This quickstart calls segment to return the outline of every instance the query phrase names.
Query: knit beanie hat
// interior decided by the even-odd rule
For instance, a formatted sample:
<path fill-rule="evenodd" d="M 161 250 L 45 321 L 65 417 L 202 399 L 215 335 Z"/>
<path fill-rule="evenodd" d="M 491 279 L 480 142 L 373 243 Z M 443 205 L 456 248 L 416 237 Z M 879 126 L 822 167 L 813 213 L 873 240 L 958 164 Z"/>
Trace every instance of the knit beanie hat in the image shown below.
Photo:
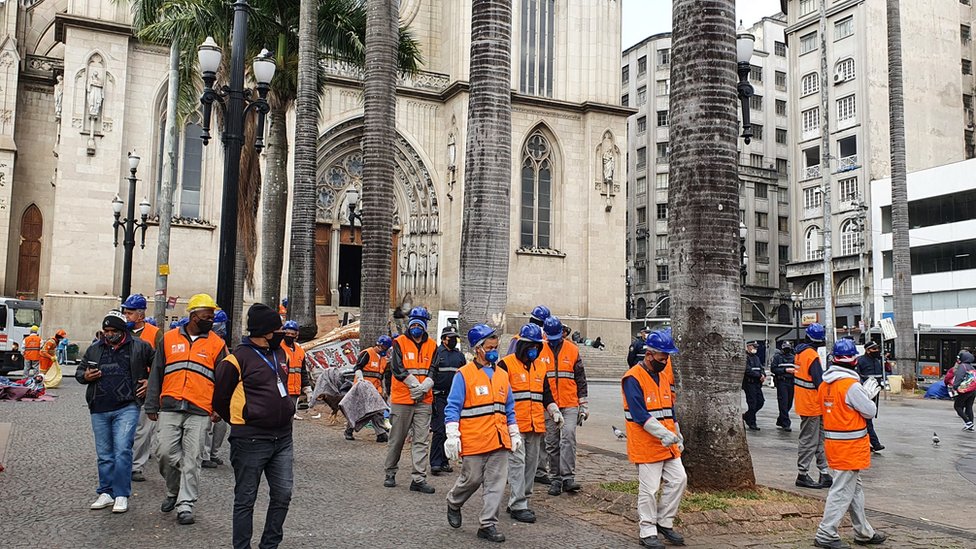
<path fill-rule="evenodd" d="M 279 314 L 268 306 L 261 303 L 256 303 L 249 308 L 247 315 L 247 329 L 250 336 L 262 336 L 268 333 L 276 331 L 282 327 L 282 323 Z"/>
<path fill-rule="evenodd" d="M 108 312 L 104 318 L 102 324 L 102 329 L 111 328 L 121 332 L 126 332 L 126 320 L 123 314 L 118 309 L 113 309 Z"/>

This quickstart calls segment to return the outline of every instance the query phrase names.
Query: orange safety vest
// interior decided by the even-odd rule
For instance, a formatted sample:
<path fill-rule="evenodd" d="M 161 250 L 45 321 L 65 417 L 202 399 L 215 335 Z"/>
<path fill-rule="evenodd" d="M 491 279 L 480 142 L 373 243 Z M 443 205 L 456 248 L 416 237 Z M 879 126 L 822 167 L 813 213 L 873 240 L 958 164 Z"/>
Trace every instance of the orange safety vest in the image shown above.
<path fill-rule="evenodd" d="M 30 334 L 24 340 L 24 351 L 23 355 L 26 361 L 39 361 L 40 359 L 41 338 L 36 334 Z"/>
<path fill-rule="evenodd" d="M 546 433 L 543 400 L 543 395 L 546 372 L 544 368 L 535 361 L 527 368 L 513 353 L 501 359 L 501 363 L 506 367 L 514 399 L 514 409 L 520 432 L 531 433 Z"/>
<path fill-rule="evenodd" d="M 510 388 L 508 372 L 496 367 L 491 378 L 472 361 L 458 370 L 463 377 L 465 384 L 465 399 L 460 414 L 459 426 L 461 441 L 461 456 L 485 454 L 502 448 L 511 449 L 511 439 L 508 429 L 506 409 L 507 398 Z"/>
<path fill-rule="evenodd" d="M 538 360 L 546 367 L 548 380 L 553 398 L 559 408 L 579 407 L 579 400 L 575 375 L 574 366 L 579 356 L 579 349 L 573 342 L 564 339 L 557 360 L 549 342 L 544 344 Z"/>
<path fill-rule="evenodd" d="M 655 383 L 650 374 L 642 365 L 638 364 L 628 370 L 622 379 L 622 383 L 629 377 L 636 379 L 640 385 L 644 396 L 644 404 L 649 414 L 672 432 L 678 433 L 674 420 L 674 400 L 670 377 L 663 372 L 659 376 L 660 383 Z M 631 415 L 626 397 L 622 389 L 622 394 L 626 428 L 628 457 L 633 464 L 654 463 L 680 457 L 681 453 L 676 445 L 665 447 L 658 438 L 646 432 L 642 424 L 635 421 Z"/>
<path fill-rule="evenodd" d="M 56 350 L 58 343 L 56 338 L 51 338 L 45 341 L 39 354 L 40 358 L 40 370 L 45 373 L 50 368 L 54 361 L 53 356 Z"/>
<path fill-rule="evenodd" d="M 387 366 L 387 358 L 379 356 L 374 347 L 370 347 L 365 350 L 368 356 L 368 361 L 362 370 L 364 379 L 371 383 L 382 396 L 384 393 L 382 379 L 386 372 Z"/>
<path fill-rule="evenodd" d="M 286 355 L 288 366 L 288 382 L 287 384 L 289 395 L 298 397 L 301 393 L 301 376 L 302 366 L 307 353 L 300 345 L 296 344 L 294 350 L 290 349 L 283 341 L 281 346 Z"/>
<path fill-rule="evenodd" d="M 865 418 L 846 403 L 847 392 L 858 380 L 850 378 L 843 378 L 833 382 L 820 384 L 818 395 L 823 417 L 824 441 L 824 449 L 829 466 L 836 470 L 861 470 L 869 468 L 871 459 L 870 442 Z"/>
<path fill-rule="evenodd" d="M 160 331 L 159 328 L 148 323 L 145 323 L 143 328 L 139 334 L 140 339 L 141 339 L 148 344 L 155 350 L 156 346 L 156 340 Z"/>
<path fill-rule="evenodd" d="M 426 380 L 436 345 L 430 338 L 426 339 L 419 349 L 416 343 L 406 335 L 399 335 L 395 341 L 399 347 L 403 366 L 407 373 L 415 376 L 418 381 L 422 383 Z M 409 389 L 405 383 L 394 376 L 391 383 L 391 404 L 412 405 L 416 403 L 410 395 Z M 432 391 L 428 391 L 422 402 L 428 404 L 432 403 Z"/>
<path fill-rule="evenodd" d="M 819 400 L 817 388 L 814 384 L 810 369 L 813 362 L 819 359 L 819 355 L 815 348 L 808 347 L 795 357 L 796 369 L 794 373 L 795 397 L 795 410 L 798 415 L 808 417 L 820 416 L 822 412 Z"/>
<path fill-rule="evenodd" d="M 168 397 L 178 400 L 185 400 L 209 413 L 213 412 L 212 401 L 214 386 L 214 372 L 219 356 L 224 353 L 226 348 L 223 340 L 211 331 L 201 335 L 193 342 L 181 328 L 175 328 L 166 332 L 163 339 L 164 367 L 161 393 L 160 397 Z"/>

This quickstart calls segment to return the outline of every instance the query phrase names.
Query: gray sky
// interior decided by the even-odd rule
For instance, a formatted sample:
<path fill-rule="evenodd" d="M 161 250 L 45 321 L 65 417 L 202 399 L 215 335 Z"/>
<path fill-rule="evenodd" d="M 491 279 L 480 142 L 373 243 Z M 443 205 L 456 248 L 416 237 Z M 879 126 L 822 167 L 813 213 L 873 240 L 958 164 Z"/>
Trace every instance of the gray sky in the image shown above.
<path fill-rule="evenodd" d="M 671 30 L 671 0 L 621 0 L 623 13 L 622 34 L 622 47 L 625 49 L 656 33 L 667 32 Z M 775 14 L 779 12 L 779 0 L 737 0 L 737 19 L 741 19 L 747 26 L 766 16 Z"/>

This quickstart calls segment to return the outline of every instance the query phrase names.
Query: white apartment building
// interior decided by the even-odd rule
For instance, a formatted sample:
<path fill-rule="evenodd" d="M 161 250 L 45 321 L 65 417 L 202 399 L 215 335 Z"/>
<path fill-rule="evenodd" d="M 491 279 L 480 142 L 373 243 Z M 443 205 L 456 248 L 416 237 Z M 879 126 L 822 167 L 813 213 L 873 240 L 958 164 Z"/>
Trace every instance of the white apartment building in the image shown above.
<path fill-rule="evenodd" d="M 792 260 L 787 273 L 794 290 L 804 293 L 803 309 L 817 314 L 817 320 L 824 321 L 823 254 L 823 200 L 831 201 L 831 247 L 833 256 L 835 325 L 839 333 L 854 333 L 862 316 L 861 303 L 871 292 L 871 280 L 881 275 L 869 273 L 881 263 L 871 259 L 872 239 L 861 235 L 878 232 L 877 219 L 865 213 L 872 203 L 868 182 L 890 177 L 886 21 L 885 0 L 828 0 L 826 10 L 826 34 L 820 35 L 820 0 L 789 0 L 786 34 L 789 53 L 790 146 L 792 150 L 791 180 L 795 182 L 792 216 Z M 972 95 L 973 91 L 971 22 L 974 16 L 969 1 L 935 2 L 928 0 L 901 1 L 907 156 L 910 173 L 973 157 Z M 829 165 L 822 165 L 821 138 L 825 118 L 829 123 Z M 825 198 L 820 177 L 823 170 L 830 171 L 830 195 Z M 826 56 L 828 78 L 821 81 L 821 56 Z M 822 94 L 827 94 L 828 113 L 821 112 Z M 878 317 L 878 310 L 863 317 Z"/>
<path fill-rule="evenodd" d="M 778 15 L 761 19 L 747 30 L 757 38 L 750 80 L 756 92 L 750 103 L 754 137 L 749 145 L 739 139 L 740 187 L 740 218 L 748 230 L 744 245 L 747 257 L 743 295 L 756 303 L 743 300 L 743 318 L 747 325 L 748 337 L 762 338 L 767 318 L 771 324 L 790 324 L 789 291 L 785 276 L 790 254 L 790 226 L 788 167 L 790 163 L 788 90 L 789 70 L 784 32 L 786 16 Z M 667 299 L 669 274 L 667 225 L 668 209 L 669 80 L 671 36 L 669 32 L 651 36 L 623 52 L 621 72 L 621 104 L 638 110 L 628 120 L 627 200 L 628 204 L 628 301 L 631 318 L 667 317 L 669 309 Z"/>

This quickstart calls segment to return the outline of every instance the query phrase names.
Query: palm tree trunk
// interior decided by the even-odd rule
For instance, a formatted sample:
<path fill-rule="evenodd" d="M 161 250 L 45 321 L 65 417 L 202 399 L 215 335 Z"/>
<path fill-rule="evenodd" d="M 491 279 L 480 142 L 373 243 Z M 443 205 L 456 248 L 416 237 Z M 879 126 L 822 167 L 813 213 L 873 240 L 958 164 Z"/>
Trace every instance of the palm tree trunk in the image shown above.
<path fill-rule="evenodd" d="M 314 338 L 317 332 L 317 323 L 315 301 L 315 254 L 314 246 L 316 202 L 316 146 L 318 134 L 318 106 L 317 81 L 319 53 L 317 48 L 318 16 L 318 2 L 311 0 L 300 0 L 298 82 L 296 101 L 296 123 L 294 144 L 294 171 L 291 242 L 288 285 L 289 301 L 289 317 L 300 324 L 299 340 L 304 341 Z"/>
<path fill-rule="evenodd" d="M 915 361 L 916 353 L 915 347 L 909 227 L 903 80 L 901 44 L 900 8 L 898 0 L 887 0 L 887 22 L 890 143 L 892 218 L 893 247 L 892 251 L 893 269 L 893 301 L 896 332 L 898 336 L 895 341 L 895 354 L 898 373 L 904 377 L 904 386 L 909 389 L 914 389 L 916 385 Z"/>
<path fill-rule="evenodd" d="M 261 302 L 275 309 L 280 301 L 280 292 L 288 193 L 287 176 L 288 142 L 286 123 L 286 114 L 283 109 L 273 109 L 269 115 L 269 131 L 267 145 L 266 179 L 264 183 L 262 217 L 263 224 L 262 239 L 262 285 Z"/>
<path fill-rule="evenodd" d="M 365 96 L 365 109 L 363 189 L 363 246 L 360 345 L 364 349 L 387 331 L 387 321 L 390 315 L 390 294 L 394 192 L 393 188 L 394 150 L 396 127 L 396 78 L 399 0 L 369 0 L 367 4 Z"/>
<path fill-rule="evenodd" d="M 460 319 L 464 332 L 476 323 L 487 322 L 504 329 L 508 282 L 510 239 L 510 192 L 512 181 L 511 152 L 511 36 L 512 0 L 472 0 L 470 64 L 470 90 L 464 170 L 463 220 L 460 259 Z"/>
<path fill-rule="evenodd" d="M 698 489 L 734 489 L 754 486 L 755 478 L 741 418 L 740 387 L 745 361 L 741 320 L 738 227 L 738 205 L 736 81 L 735 0 L 673 0 L 670 143 L 669 237 L 671 274 L 670 285 L 672 323 L 681 353 L 673 358 L 678 390 L 678 416 L 688 452 L 682 457 L 692 486 Z"/>

